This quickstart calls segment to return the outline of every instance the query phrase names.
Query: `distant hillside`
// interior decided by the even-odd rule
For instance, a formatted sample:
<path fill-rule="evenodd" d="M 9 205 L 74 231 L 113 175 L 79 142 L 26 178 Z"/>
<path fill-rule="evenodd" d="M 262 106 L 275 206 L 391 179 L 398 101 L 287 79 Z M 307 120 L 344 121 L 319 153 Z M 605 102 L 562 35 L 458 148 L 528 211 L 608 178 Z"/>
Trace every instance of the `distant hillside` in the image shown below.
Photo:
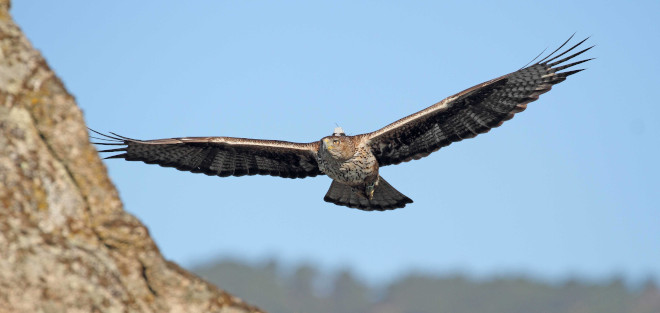
<path fill-rule="evenodd" d="M 412 275 L 401 278 L 386 286 L 371 287 L 358 280 L 350 271 L 343 271 L 329 275 L 323 275 L 311 265 L 302 265 L 285 275 L 275 262 L 258 265 L 250 265 L 242 262 L 223 260 L 193 269 L 195 273 L 240 297 L 248 299 L 258 306 L 268 308 L 271 313 L 475 313 L 485 312 L 523 313 L 656 313 L 660 312 L 660 290 L 655 283 L 649 280 L 644 287 L 632 290 L 616 279 L 600 284 L 572 281 L 557 285 L 540 282 L 525 278 L 512 278 L 500 277 L 483 281 L 475 281 L 458 275 L 443 277 Z"/>

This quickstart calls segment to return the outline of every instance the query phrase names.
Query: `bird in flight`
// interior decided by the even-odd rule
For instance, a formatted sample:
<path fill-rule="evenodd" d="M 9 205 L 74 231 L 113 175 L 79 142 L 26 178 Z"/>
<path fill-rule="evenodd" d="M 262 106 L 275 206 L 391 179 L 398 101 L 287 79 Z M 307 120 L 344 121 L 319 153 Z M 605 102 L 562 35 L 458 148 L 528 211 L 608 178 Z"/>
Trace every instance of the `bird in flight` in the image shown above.
<path fill-rule="evenodd" d="M 339 205 L 370 211 L 374 210 L 381 211 L 401 208 L 413 201 L 395 189 L 379 175 L 379 168 L 422 158 L 452 143 L 484 133 L 510 119 L 517 113 L 525 110 L 528 103 L 537 100 L 539 96 L 567 78 L 584 69 L 574 69 L 562 71 L 592 59 L 584 59 L 570 63 L 565 63 L 594 47 L 579 48 L 588 38 L 560 52 L 572 37 L 554 51 L 537 62 L 511 73 L 474 86 L 373 132 L 349 136 L 338 126 L 332 134 L 317 141 L 307 143 L 227 137 L 186 137 L 149 140 L 136 140 L 112 133 L 108 135 L 89 129 L 103 137 L 91 137 L 102 141 L 94 144 L 122 146 L 98 152 L 120 152 L 105 158 L 118 158 L 175 168 L 179 170 L 220 176 L 267 175 L 288 178 L 305 178 L 324 174 L 332 178 L 332 183 L 323 200 Z"/>

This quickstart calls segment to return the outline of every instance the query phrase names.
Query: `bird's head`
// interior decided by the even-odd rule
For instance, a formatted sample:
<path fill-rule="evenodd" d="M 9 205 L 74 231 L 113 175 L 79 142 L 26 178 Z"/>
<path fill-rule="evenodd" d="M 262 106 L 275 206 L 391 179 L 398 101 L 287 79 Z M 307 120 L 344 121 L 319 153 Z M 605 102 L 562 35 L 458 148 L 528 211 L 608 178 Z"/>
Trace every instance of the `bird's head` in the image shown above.
<path fill-rule="evenodd" d="M 334 159 L 343 161 L 351 158 L 355 153 L 355 146 L 353 143 L 353 138 L 349 136 L 346 136 L 341 127 L 337 127 L 333 133 L 333 135 L 325 137 L 321 139 L 321 150 L 330 155 Z"/>

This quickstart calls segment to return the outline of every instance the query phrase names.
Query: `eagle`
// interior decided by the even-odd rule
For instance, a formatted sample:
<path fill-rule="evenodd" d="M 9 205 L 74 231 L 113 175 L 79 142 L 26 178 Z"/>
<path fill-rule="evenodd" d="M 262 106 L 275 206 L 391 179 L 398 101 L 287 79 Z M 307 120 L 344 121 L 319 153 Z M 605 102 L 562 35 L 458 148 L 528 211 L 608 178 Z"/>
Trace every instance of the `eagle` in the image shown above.
<path fill-rule="evenodd" d="M 562 50 L 571 40 L 572 36 L 558 48 L 540 60 L 532 64 L 543 52 L 521 69 L 477 85 L 453 95 L 418 112 L 400 119 L 374 132 L 349 136 L 339 127 L 335 128 L 332 134 L 317 141 L 307 143 L 227 137 L 185 137 L 150 140 L 139 140 L 118 135 L 112 132 L 105 134 L 89 129 L 102 137 L 91 137 L 100 141 L 93 144 L 121 146 L 99 151 L 103 153 L 118 152 L 105 158 L 117 158 L 175 168 L 179 170 L 218 176 L 268 175 L 286 178 L 304 178 L 325 174 L 333 180 L 323 200 L 342 206 L 369 211 L 382 211 L 402 208 L 413 201 L 390 185 L 378 172 L 381 167 L 419 159 L 455 142 L 474 137 L 500 125 L 525 109 L 527 105 L 568 77 L 585 69 L 568 69 L 593 59 L 584 59 L 566 63 L 592 48 L 581 46 L 588 37 L 569 48 Z"/>

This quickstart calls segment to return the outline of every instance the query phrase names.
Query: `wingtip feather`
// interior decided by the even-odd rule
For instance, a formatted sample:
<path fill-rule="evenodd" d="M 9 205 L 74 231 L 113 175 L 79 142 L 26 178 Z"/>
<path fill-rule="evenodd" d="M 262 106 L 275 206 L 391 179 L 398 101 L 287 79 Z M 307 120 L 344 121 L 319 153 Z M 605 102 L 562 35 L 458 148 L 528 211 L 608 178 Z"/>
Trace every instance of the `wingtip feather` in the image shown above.
<path fill-rule="evenodd" d="M 126 151 L 126 148 L 117 148 L 115 149 L 108 149 L 100 150 L 97 152 L 113 152 Z"/>
<path fill-rule="evenodd" d="M 571 55 L 567 57 L 549 64 L 546 64 L 551 67 L 562 63 L 576 57 L 589 50 L 593 48 L 595 46 L 591 46 Z M 546 63 L 550 61 L 550 60 L 546 62 Z"/>
<path fill-rule="evenodd" d="M 594 59 L 592 58 L 588 58 L 590 59 L 586 59 L 568 64 L 558 67 L 554 68 L 555 72 L 558 72 L 567 68 L 573 67 L 574 66 L 583 63 L 587 62 Z"/>
<path fill-rule="evenodd" d="M 103 159 L 112 159 L 119 158 L 126 159 L 126 158 L 128 154 L 126 153 L 122 153 L 124 154 L 119 154 L 106 157 Z"/>
<path fill-rule="evenodd" d="M 562 56 L 571 51 L 582 44 L 583 43 L 589 38 L 587 37 L 570 48 L 555 56 L 547 60 L 542 63 L 539 60 L 539 63 L 543 64 L 547 64 L 552 61 Z M 589 48 L 585 49 L 585 50 L 575 54 L 565 59 L 564 60 L 564 61 L 578 55 L 587 50 L 591 48 Z M 561 63 L 563 61 L 557 61 L 559 62 L 555 62 L 555 64 Z M 562 44 L 562 46 L 560 48 L 564 46 Z M 564 45 L 566 44 L 565 42 Z"/>
<path fill-rule="evenodd" d="M 574 74 L 578 73 L 586 69 L 579 69 L 575 70 L 566 72 L 560 73 L 561 74 L 565 77 L 567 77 Z"/>
<path fill-rule="evenodd" d="M 545 60 L 553 55 L 561 49 L 574 37 L 575 33 L 573 33 L 566 41 L 555 50 L 551 53 L 542 59 L 537 62 L 537 64 L 539 64 L 543 62 Z"/>
<path fill-rule="evenodd" d="M 109 139 L 96 138 L 91 136 L 90 137 L 97 139 L 106 140 L 119 141 L 123 141 L 123 139 L 121 138 L 115 137 L 108 135 L 87 127 L 88 129 L 88 130 L 92 131 L 92 132 L 104 137 L 109 138 Z M 115 134 L 113 133 L 111 132 L 111 134 Z"/>

